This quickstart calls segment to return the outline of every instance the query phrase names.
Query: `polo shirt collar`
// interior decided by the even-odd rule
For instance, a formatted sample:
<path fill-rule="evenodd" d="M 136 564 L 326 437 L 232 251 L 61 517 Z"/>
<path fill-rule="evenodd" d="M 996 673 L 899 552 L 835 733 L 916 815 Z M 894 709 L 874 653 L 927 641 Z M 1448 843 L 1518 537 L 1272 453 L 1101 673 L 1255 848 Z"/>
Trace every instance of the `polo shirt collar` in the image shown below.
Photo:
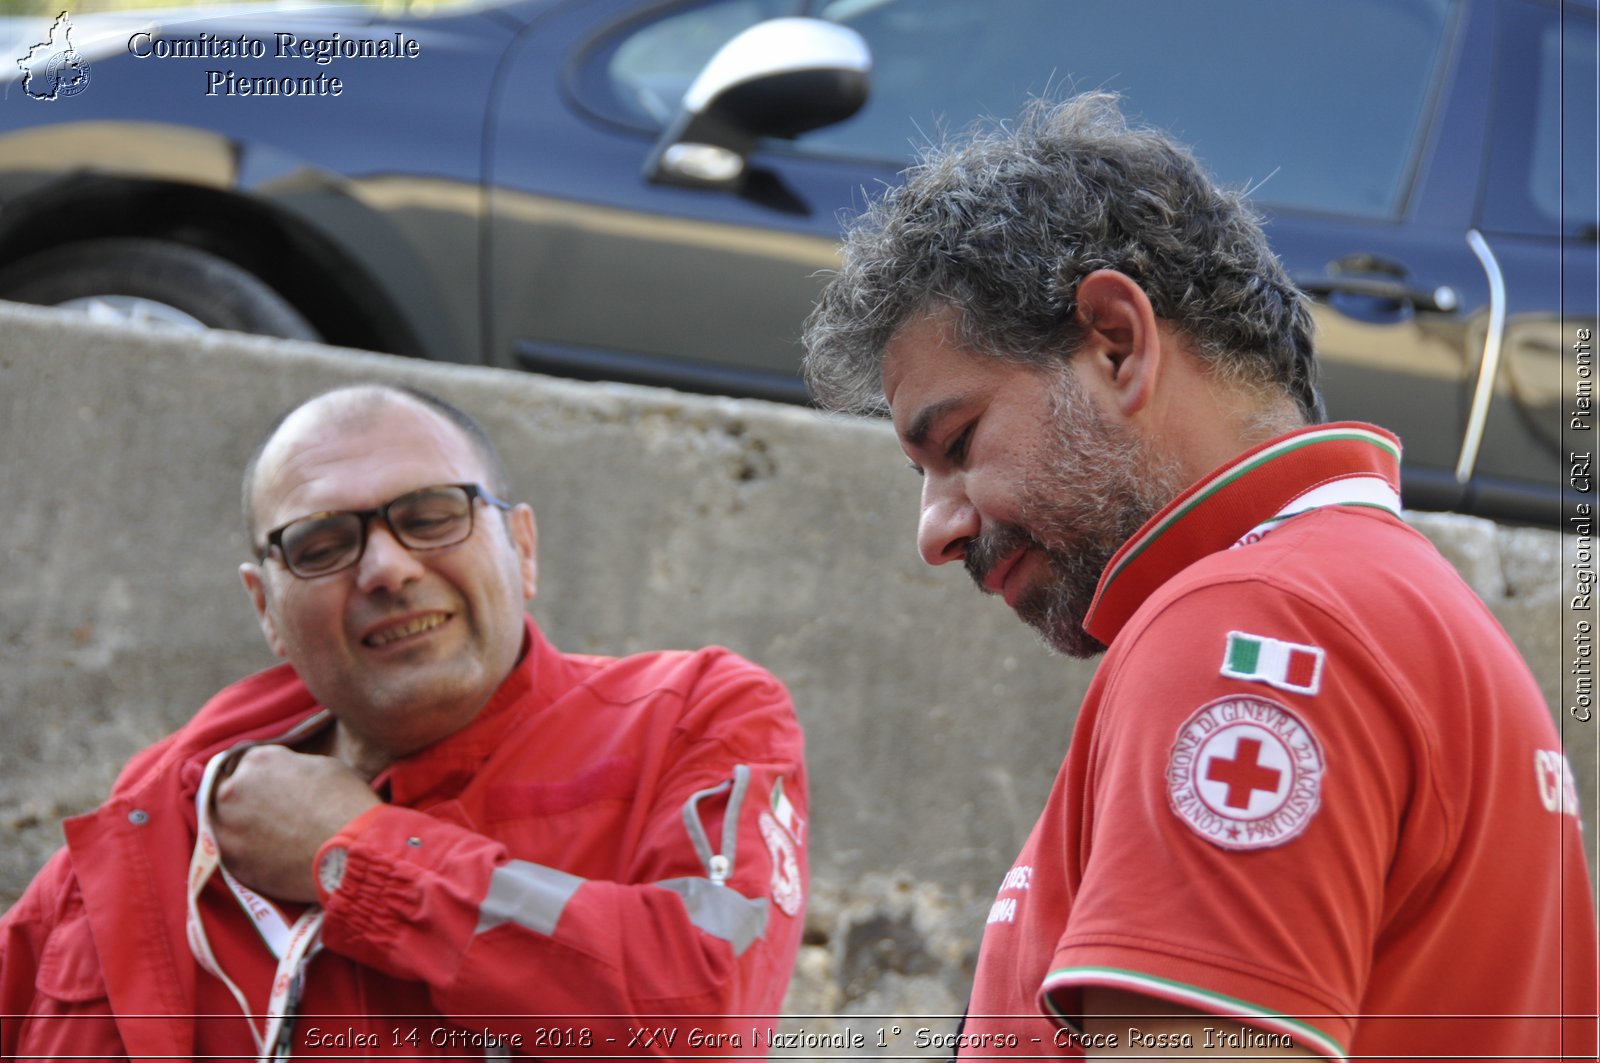
<path fill-rule="evenodd" d="M 1167 580 L 1208 554 L 1252 543 L 1292 517 L 1329 505 L 1356 505 L 1385 509 L 1398 515 L 1400 445 L 1397 437 L 1377 427 L 1352 421 L 1303 428 L 1252 448 L 1187 489 L 1150 520 L 1118 550 L 1103 573 L 1083 626 L 1092 636 L 1109 645 L 1141 604 Z"/>

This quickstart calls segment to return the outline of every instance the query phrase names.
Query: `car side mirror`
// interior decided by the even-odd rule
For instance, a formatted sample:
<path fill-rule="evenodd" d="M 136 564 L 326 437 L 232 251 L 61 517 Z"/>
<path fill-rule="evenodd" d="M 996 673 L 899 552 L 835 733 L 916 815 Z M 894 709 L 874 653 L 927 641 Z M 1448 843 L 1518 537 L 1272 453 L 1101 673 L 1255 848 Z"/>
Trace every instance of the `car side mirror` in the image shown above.
<path fill-rule="evenodd" d="M 644 176 L 653 183 L 728 190 L 740 186 L 746 173 L 746 157 L 762 137 L 787 138 L 843 120 L 858 111 L 868 97 L 871 56 L 864 40 L 853 29 L 812 18 L 779 18 L 758 23 L 732 38 L 715 54 L 690 85 L 675 116 L 645 162 Z"/>

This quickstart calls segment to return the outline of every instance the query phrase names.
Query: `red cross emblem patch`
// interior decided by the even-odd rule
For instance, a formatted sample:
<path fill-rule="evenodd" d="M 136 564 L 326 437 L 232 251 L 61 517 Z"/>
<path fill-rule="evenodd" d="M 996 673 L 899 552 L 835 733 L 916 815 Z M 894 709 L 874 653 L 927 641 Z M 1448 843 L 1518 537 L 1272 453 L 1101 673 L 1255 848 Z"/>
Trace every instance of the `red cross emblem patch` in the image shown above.
<path fill-rule="evenodd" d="M 1322 749 L 1308 726 L 1285 705 L 1266 698 L 1246 695 L 1221 698 L 1198 709 L 1180 728 L 1168 761 L 1167 780 L 1171 807 L 1177 816 L 1204 838 L 1226 849 L 1246 850 L 1280 845 L 1303 832 L 1319 808 L 1325 764 Z"/>

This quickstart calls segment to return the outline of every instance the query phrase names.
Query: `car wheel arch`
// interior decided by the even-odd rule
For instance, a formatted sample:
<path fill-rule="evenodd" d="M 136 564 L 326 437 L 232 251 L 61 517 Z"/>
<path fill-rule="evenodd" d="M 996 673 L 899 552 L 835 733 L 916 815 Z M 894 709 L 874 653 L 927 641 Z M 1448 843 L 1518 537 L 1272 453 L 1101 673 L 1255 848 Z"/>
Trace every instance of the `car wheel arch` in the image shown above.
<path fill-rule="evenodd" d="M 0 219 L 18 219 L 0 227 L 0 265 L 55 247 L 95 239 L 130 237 L 163 240 L 214 254 L 251 273 L 278 292 L 316 327 L 326 342 L 405 355 L 427 356 L 433 353 L 402 311 L 361 263 L 340 249 L 339 241 L 273 198 L 206 184 L 191 184 L 133 174 L 91 170 L 34 187 L 16 197 L 6 196 Z M 348 214 L 354 232 L 380 223 L 359 217 L 361 210 Z"/>

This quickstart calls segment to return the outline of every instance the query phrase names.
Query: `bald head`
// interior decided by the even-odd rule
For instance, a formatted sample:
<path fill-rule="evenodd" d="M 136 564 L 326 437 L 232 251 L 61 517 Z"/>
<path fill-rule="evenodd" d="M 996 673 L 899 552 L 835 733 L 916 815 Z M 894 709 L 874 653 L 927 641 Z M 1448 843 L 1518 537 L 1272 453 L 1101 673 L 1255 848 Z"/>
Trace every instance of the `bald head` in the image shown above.
<path fill-rule="evenodd" d="M 383 414 L 397 406 L 419 409 L 445 422 L 465 439 L 481 461 L 485 472 L 484 486 L 497 495 L 509 494 L 508 477 L 499 453 L 480 424 L 468 414 L 447 401 L 421 389 L 385 384 L 362 384 L 339 387 L 313 396 L 279 417 L 255 447 L 245 467 L 241 488 L 241 503 L 245 528 L 253 552 L 261 547 L 260 530 L 256 524 L 263 470 L 271 471 L 302 446 L 307 438 L 325 434 L 331 426 L 340 434 L 358 435 L 370 430 Z"/>

